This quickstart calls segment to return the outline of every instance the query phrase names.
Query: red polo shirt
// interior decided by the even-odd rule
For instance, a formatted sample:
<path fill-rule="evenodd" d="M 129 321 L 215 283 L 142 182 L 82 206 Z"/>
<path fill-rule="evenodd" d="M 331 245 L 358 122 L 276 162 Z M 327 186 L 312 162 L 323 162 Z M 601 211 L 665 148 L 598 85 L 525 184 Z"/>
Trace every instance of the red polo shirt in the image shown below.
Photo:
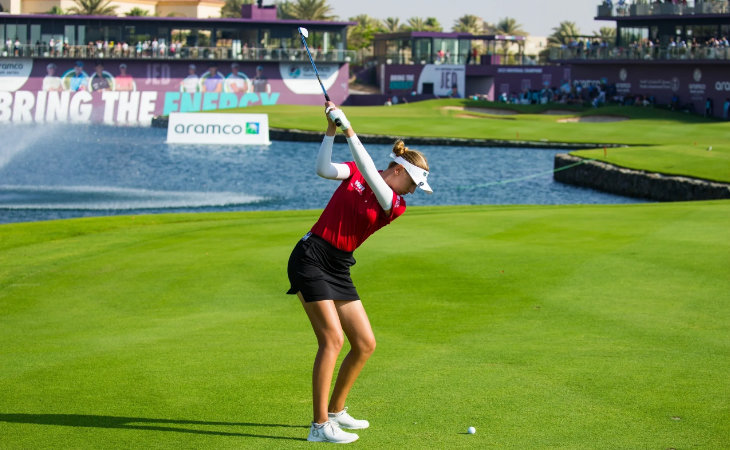
<path fill-rule="evenodd" d="M 354 162 L 346 162 L 352 175 L 343 181 L 337 189 L 320 217 L 311 230 L 313 234 L 320 236 L 340 250 L 352 252 L 364 242 L 374 232 L 393 221 L 406 210 L 406 204 L 404 198 L 393 191 L 393 196 L 391 212 L 387 216 L 378 202 L 374 193 L 367 183 Z"/>

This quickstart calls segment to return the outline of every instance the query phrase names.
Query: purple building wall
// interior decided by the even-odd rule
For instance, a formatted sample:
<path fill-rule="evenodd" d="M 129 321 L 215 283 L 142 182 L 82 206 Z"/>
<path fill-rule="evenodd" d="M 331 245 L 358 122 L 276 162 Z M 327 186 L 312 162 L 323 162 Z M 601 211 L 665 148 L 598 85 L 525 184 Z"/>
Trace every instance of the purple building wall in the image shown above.
<path fill-rule="evenodd" d="M 624 62 L 606 63 L 599 62 L 548 66 L 533 66 L 468 65 L 464 66 L 434 65 L 382 65 L 378 67 L 378 78 L 384 97 L 416 95 L 412 99 L 438 97 L 484 95 L 491 100 L 496 100 L 500 94 L 518 94 L 526 90 L 538 90 L 544 87 L 559 87 L 566 82 L 584 85 L 613 85 L 620 97 L 638 96 L 653 97 L 657 104 L 669 104 L 676 94 L 680 105 L 688 107 L 698 113 L 704 113 L 708 98 L 712 104 L 712 115 L 721 118 L 723 105 L 730 96 L 730 64 L 707 61 L 667 63 Z M 445 83 L 457 83 L 456 95 L 446 91 Z M 433 84 L 434 93 L 424 91 L 424 82 Z M 359 99 L 351 104 L 365 104 L 363 99 Z"/>
<path fill-rule="evenodd" d="M 653 96 L 658 104 L 669 104 L 674 96 L 678 97 L 680 105 L 690 105 L 695 112 L 704 113 L 707 99 L 712 99 L 712 116 L 721 117 L 723 104 L 730 95 L 730 65 L 698 61 L 690 63 L 660 64 L 623 63 L 609 64 L 577 64 L 572 66 L 573 81 L 584 85 L 597 84 L 615 84 L 617 94 L 624 96 Z"/>
<path fill-rule="evenodd" d="M 408 95 L 414 92 L 419 95 L 432 94 L 439 97 L 455 96 L 460 97 L 479 95 L 486 95 L 490 100 L 494 100 L 502 93 L 508 94 L 546 87 L 559 87 L 563 82 L 571 80 L 571 68 L 561 66 L 510 66 L 488 65 L 381 65 L 378 69 L 378 78 L 381 82 L 381 87 L 385 95 Z M 433 85 L 434 92 L 424 92 L 424 82 Z M 457 95 L 453 95 L 453 83 L 457 85 L 456 89 Z"/>

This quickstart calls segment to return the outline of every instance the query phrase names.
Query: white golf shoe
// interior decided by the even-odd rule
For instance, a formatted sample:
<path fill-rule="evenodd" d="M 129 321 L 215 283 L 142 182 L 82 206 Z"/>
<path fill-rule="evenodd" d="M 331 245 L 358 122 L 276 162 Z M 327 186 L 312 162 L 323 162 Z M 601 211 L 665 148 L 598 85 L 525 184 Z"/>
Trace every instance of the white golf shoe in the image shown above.
<path fill-rule="evenodd" d="M 337 413 L 328 413 L 328 419 L 338 424 L 340 428 L 351 429 L 365 429 L 369 427 L 369 422 L 366 420 L 359 420 L 355 419 L 347 413 L 347 406 L 343 410 Z"/>
<path fill-rule="evenodd" d="M 359 436 L 357 434 L 346 432 L 340 429 L 336 422 L 329 420 L 321 425 L 316 424 L 313 422 L 310 428 L 310 431 L 307 440 L 311 442 L 324 442 L 345 444 L 353 442 L 357 440 Z"/>

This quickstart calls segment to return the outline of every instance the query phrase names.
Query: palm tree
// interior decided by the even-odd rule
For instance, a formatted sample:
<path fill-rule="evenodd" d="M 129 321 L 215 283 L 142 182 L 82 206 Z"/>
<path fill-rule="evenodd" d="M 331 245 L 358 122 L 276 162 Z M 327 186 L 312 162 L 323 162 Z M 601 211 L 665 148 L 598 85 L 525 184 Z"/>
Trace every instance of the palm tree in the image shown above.
<path fill-rule="evenodd" d="M 327 0 L 300 0 L 292 1 L 286 0 L 278 5 L 277 11 L 280 19 L 310 20 L 315 21 L 330 21 L 336 18 L 332 13 L 332 7 L 328 4 Z"/>
<path fill-rule="evenodd" d="M 548 46 L 557 46 L 568 45 L 576 37 L 580 35 L 580 31 L 575 22 L 564 21 L 559 24 L 558 27 L 553 28 L 553 33 L 548 38 Z"/>
<path fill-rule="evenodd" d="M 127 16 L 149 16 L 149 11 L 138 7 L 134 7 L 126 13 L 124 14 Z"/>
<path fill-rule="evenodd" d="M 598 38 L 603 41 L 610 42 L 614 42 L 616 37 L 616 29 L 609 27 L 602 27 L 597 31 L 593 31 L 593 36 Z"/>
<path fill-rule="evenodd" d="M 225 4 L 223 6 L 220 11 L 221 17 L 226 18 L 241 18 L 241 9 L 242 5 L 247 4 L 252 4 L 254 0 L 225 0 Z"/>
<path fill-rule="evenodd" d="M 439 32 L 443 31 L 443 28 L 436 18 L 432 17 L 428 17 L 425 22 L 425 25 L 427 29 L 427 31 Z"/>
<path fill-rule="evenodd" d="M 481 34 L 484 27 L 484 23 L 483 19 L 477 16 L 467 14 L 457 19 L 452 27 L 452 32 L 464 32 L 474 34 Z"/>
<path fill-rule="evenodd" d="M 66 14 L 60 6 L 56 5 L 44 14 L 55 15 L 62 15 Z"/>
<path fill-rule="evenodd" d="M 393 33 L 398 32 L 403 30 L 404 25 L 400 24 L 399 18 L 389 17 L 383 20 L 381 24 L 381 28 L 384 33 Z"/>
<path fill-rule="evenodd" d="M 527 34 L 522 28 L 522 26 L 513 18 L 505 17 L 496 24 L 494 32 L 499 35 L 514 36 L 526 36 Z M 508 58 L 509 49 L 514 41 L 502 41 L 500 45 L 504 53 L 505 58 Z M 518 43 L 518 46 L 521 53 L 523 44 Z"/>
<path fill-rule="evenodd" d="M 357 22 L 357 26 L 349 27 L 347 33 L 347 38 L 348 48 L 352 50 L 361 50 L 371 47 L 373 40 L 373 36 L 380 31 L 381 27 L 380 21 L 365 14 L 363 14 L 347 19 L 352 22 Z"/>
<path fill-rule="evenodd" d="M 480 17 L 467 14 L 457 19 L 452 27 L 452 32 L 463 32 L 476 35 L 489 34 L 494 34 L 494 27 L 490 24 L 486 22 Z M 471 40 L 471 50 L 477 54 L 483 54 L 485 51 L 483 40 Z"/>
<path fill-rule="evenodd" d="M 410 31 L 428 31 L 427 25 L 423 18 L 417 17 L 411 17 L 408 21 L 405 28 Z"/>
<path fill-rule="evenodd" d="M 407 22 L 404 27 L 404 28 L 410 31 L 426 31 L 426 27 L 424 19 L 419 17 L 412 17 L 407 20 Z"/>
<path fill-rule="evenodd" d="M 107 16 L 112 15 L 116 15 L 117 6 L 111 6 L 111 0 L 74 0 L 75 5 L 68 9 L 68 13 L 74 15 L 91 15 L 89 16 L 98 15 L 96 16 L 103 15 Z"/>
<path fill-rule="evenodd" d="M 522 25 L 517 22 L 515 18 L 505 17 L 498 22 L 496 26 L 496 33 L 499 34 L 511 36 L 525 36 L 529 34 L 522 29 Z"/>

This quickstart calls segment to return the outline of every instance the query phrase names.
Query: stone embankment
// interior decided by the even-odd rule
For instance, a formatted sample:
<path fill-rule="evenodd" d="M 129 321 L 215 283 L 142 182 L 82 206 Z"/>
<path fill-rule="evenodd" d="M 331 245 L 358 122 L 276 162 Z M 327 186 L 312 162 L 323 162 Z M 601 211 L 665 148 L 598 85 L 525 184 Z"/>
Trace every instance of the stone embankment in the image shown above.
<path fill-rule="evenodd" d="M 615 194 L 658 201 L 681 201 L 723 199 L 730 198 L 730 184 L 682 176 L 668 175 L 624 168 L 603 162 L 585 159 L 566 154 L 556 154 L 554 161 L 554 179 L 560 182 L 594 189 Z"/>

